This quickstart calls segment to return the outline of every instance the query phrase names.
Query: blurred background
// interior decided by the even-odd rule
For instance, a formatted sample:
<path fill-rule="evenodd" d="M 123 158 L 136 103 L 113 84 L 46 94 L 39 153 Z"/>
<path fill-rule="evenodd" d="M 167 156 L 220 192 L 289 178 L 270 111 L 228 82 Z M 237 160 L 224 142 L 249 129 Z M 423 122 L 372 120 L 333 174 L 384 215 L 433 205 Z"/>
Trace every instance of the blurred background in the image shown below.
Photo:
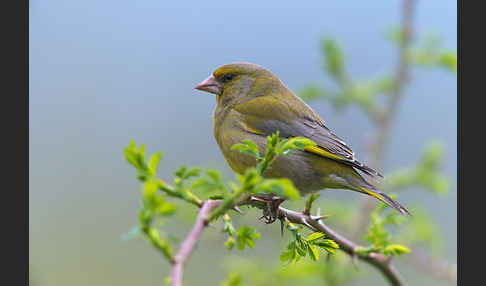
<path fill-rule="evenodd" d="M 402 1 L 314 1 L 310 3 L 259 1 L 208 2 L 204 1 L 86 1 L 30 0 L 30 70 L 29 215 L 30 277 L 31 285 L 162 285 L 169 272 L 169 263 L 140 238 L 126 241 L 121 237 L 136 225 L 140 201 L 140 184 L 135 178 L 133 169 L 125 162 L 122 151 L 131 138 L 146 145 L 148 154 L 161 150 L 163 155 L 158 171 L 159 177 L 170 180 L 178 166 L 185 165 L 219 169 L 227 179 L 235 179 L 214 141 L 211 115 L 216 102 L 214 96 L 192 89 L 218 66 L 229 62 L 242 61 L 257 63 L 271 70 L 293 91 L 305 90 L 312 83 L 333 89 L 336 85 L 323 69 L 322 39 L 333 39 L 341 47 L 348 75 L 357 81 L 394 72 L 398 59 L 398 48 L 389 37 L 401 22 Z M 409 75 L 379 170 L 385 174 L 400 168 L 414 166 L 430 141 L 439 141 L 444 146 L 440 172 L 448 181 L 448 192 L 425 192 L 416 187 L 400 193 L 400 202 L 410 207 L 421 205 L 439 233 L 428 244 L 441 246 L 427 251 L 439 265 L 454 265 L 456 261 L 456 206 L 457 202 L 456 155 L 456 74 L 446 68 L 430 66 L 426 60 L 410 67 Z M 207 229 L 185 270 L 186 285 L 217 285 L 231 273 L 240 270 L 243 277 L 258 270 L 263 277 L 283 268 L 278 258 L 287 243 L 280 235 L 278 224 L 266 225 L 257 219 L 260 213 L 249 209 L 245 217 L 235 223 L 244 222 L 256 228 L 262 235 L 252 250 L 225 250 L 219 223 Z M 362 161 L 370 161 L 368 143 L 377 129 L 359 107 L 351 106 L 338 110 L 326 97 L 308 102 L 331 129 L 348 143 Z M 416 45 L 440 42 L 440 49 L 455 51 L 457 34 L 456 1 L 417 1 L 414 11 L 413 22 Z M 409 285 L 451 285 L 456 283 L 423 267 L 417 262 L 397 259 L 396 265 Z M 362 263 L 357 273 L 347 257 L 343 256 L 348 272 L 342 274 L 353 278 L 334 285 L 386 285 L 377 271 Z M 337 202 L 354 209 L 361 207 L 361 196 L 351 192 L 329 191 L 322 193 L 318 202 L 325 207 L 327 201 Z M 181 238 L 190 230 L 196 211 L 191 208 L 176 215 L 177 220 L 164 226 L 165 231 Z M 251 281 L 244 285 L 268 285 Z M 308 269 L 308 275 L 321 275 Z M 293 272 L 291 265 L 282 271 Z"/>

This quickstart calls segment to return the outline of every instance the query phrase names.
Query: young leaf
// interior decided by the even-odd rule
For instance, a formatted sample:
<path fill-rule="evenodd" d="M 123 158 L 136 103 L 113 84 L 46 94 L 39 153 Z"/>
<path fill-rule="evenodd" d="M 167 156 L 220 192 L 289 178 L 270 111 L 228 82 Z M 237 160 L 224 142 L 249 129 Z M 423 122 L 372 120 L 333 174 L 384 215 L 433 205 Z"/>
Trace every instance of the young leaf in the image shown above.
<path fill-rule="evenodd" d="M 315 232 L 311 234 L 305 239 L 309 242 L 313 242 L 321 239 L 326 235 L 324 233 L 316 232 Z"/>
<path fill-rule="evenodd" d="M 190 179 L 188 178 L 199 176 L 202 170 L 202 169 L 198 167 L 194 167 L 185 172 L 185 173 L 182 177 L 182 179 Z"/>
<path fill-rule="evenodd" d="M 186 172 L 187 168 L 187 166 L 182 166 L 174 173 L 176 177 L 181 178 L 183 177 Z"/>
<path fill-rule="evenodd" d="M 398 256 L 402 254 L 409 253 L 410 253 L 410 249 L 402 245 L 394 244 L 393 244 L 386 246 L 383 252 L 386 255 L 391 255 Z"/>
<path fill-rule="evenodd" d="M 317 261 L 319 259 L 319 255 L 317 249 L 311 244 L 307 244 L 309 254 L 310 258 L 314 261 Z"/>
<path fill-rule="evenodd" d="M 281 262 L 286 263 L 290 261 L 288 260 L 292 260 L 294 256 L 294 252 L 293 250 L 289 250 L 287 251 L 286 251 L 282 253 L 281 252 L 280 258 Z"/>
<path fill-rule="evenodd" d="M 224 245 L 228 250 L 232 250 L 235 244 L 235 239 L 232 236 L 228 237 L 228 238 L 224 244 Z"/>
<path fill-rule="evenodd" d="M 313 244 L 323 249 L 329 253 L 332 254 L 334 254 L 336 249 L 339 249 L 339 245 L 334 241 L 329 239 L 325 239 L 323 240 Z"/>
<path fill-rule="evenodd" d="M 254 239 L 258 239 L 260 238 L 260 234 L 256 232 L 254 228 L 249 227 L 245 225 L 243 225 L 238 231 L 236 235 L 236 240 L 237 248 L 242 251 L 245 247 L 245 245 L 248 245 L 248 247 L 253 248 L 254 246 Z"/>
<path fill-rule="evenodd" d="M 168 202 L 164 202 L 160 204 L 159 205 L 157 208 L 157 213 L 160 215 L 166 215 L 164 216 L 172 215 L 176 210 L 176 206 L 172 203 Z"/>
<path fill-rule="evenodd" d="M 297 199 L 301 197 L 298 191 L 290 180 L 286 178 L 281 178 L 277 179 L 268 179 L 264 180 L 254 188 L 256 193 L 272 193 L 278 196 L 286 197 L 292 199 Z"/>
<path fill-rule="evenodd" d="M 318 197 L 319 197 L 319 193 L 315 192 L 317 193 L 312 193 L 307 199 L 305 205 L 305 211 L 308 215 L 309 214 L 313 204 Z"/>
<path fill-rule="evenodd" d="M 248 154 L 257 159 L 261 159 L 258 148 L 256 144 L 250 140 L 243 140 L 243 143 L 239 143 L 235 144 L 231 147 L 231 150 L 235 150 L 240 152 Z"/>
<path fill-rule="evenodd" d="M 151 175 L 155 175 L 156 173 L 156 169 L 159 163 L 162 156 L 163 155 L 159 152 L 158 152 L 154 154 L 150 157 L 148 169 Z"/>

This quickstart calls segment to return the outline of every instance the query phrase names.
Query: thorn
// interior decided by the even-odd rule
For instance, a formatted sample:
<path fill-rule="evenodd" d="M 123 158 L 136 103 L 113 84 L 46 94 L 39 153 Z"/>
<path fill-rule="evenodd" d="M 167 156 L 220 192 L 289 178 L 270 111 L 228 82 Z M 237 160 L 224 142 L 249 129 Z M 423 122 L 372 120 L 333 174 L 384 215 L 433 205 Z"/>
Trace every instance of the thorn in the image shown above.
<path fill-rule="evenodd" d="M 252 196 L 250 198 L 251 201 L 264 202 L 266 201 L 258 197 Z"/>
<path fill-rule="evenodd" d="M 280 219 L 280 223 L 281 237 L 283 237 L 284 231 L 284 224 L 283 219 Z"/>
<path fill-rule="evenodd" d="M 322 215 L 324 216 L 319 216 L 311 218 L 314 220 L 317 221 L 328 218 L 330 216 L 328 215 Z"/>
<path fill-rule="evenodd" d="M 243 213 L 241 209 L 237 206 L 235 204 L 232 209 L 242 215 Z"/>
<path fill-rule="evenodd" d="M 320 232 L 317 230 L 311 225 L 303 218 L 301 220 L 302 225 L 303 224 L 312 230 L 317 231 L 315 232 Z"/>

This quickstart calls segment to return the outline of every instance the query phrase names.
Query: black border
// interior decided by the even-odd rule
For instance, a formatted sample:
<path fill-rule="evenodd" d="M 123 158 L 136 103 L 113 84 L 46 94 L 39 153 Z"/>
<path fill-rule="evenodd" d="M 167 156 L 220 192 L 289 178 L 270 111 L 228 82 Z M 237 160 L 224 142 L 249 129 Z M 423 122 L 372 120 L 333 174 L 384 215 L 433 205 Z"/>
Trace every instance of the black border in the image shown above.
<path fill-rule="evenodd" d="M 17 1 L 4 1 L 0 10 L 2 14 L 0 18 L 2 30 L 1 47 L 2 62 L 1 67 L 3 71 L 1 84 L 2 90 L 1 103 L 2 109 L 1 116 L 2 128 L 1 132 L 2 152 L 1 163 L 3 167 L 2 178 L 0 215 L 1 221 L 2 256 L 3 266 L 1 272 L 3 276 L 0 280 L 2 285 L 29 285 L 29 223 L 28 219 L 29 211 L 29 172 L 28 163 L 29 147 L 28 143 L 29 131 L 28 125 L 29 119 L 29 51 L 28 47 L 29 37 L 29 1 L 15 0 Z"/>
<path fill-rule="evenodd" d="M 458 185 L 457 189 L 458 203 L 457 207 L 458 211 L 458 258 L 457 271 L 458 285 L 484 285 L 483 268 L 485 237 L 482 232 L 485 224 L 484 219 L 485 201 L 483 197 L 486 192 L 483 178 L 486 176 L 484 164 L 485 142 L 484 138 L 486 117 L 485 106 L 483 102 L 485 95 L 485 78 L 484 67 L 486 46 L 484 42 L 484 8 L 479 5 L 472 7 L 479 1 L 467 1 L 468 9 L 464 9 L 464 1 L 458 0 L 458 112 Z M 469 44 L 465 44 L 465 39 L 469 39 Z M 466 225 L 469 231 L 466 236 Z"/>

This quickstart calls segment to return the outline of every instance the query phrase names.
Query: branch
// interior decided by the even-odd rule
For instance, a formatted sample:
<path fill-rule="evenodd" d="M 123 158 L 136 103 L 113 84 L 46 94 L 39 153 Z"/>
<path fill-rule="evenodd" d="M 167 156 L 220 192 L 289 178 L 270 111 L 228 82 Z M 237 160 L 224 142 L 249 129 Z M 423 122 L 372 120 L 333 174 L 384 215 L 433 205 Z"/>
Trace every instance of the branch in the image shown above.
<path fill-rule="evenodd" d="M 402 15 L 402 34 L 401 41 L 399 41 L 398 55 L 399 61 L 396 68 L 395 83 L 390 95 L 390 100 L 388 103 L 383 119 L 379 123 L 379 131 L 374 150 L 375 155 L 374 164 L 377 165 L 381 162 L 389 135 L 390 126 L 397 111 L 400 101 L 403 96 L 403 91 L 405 83 L 409 80 L 409 52 L 411 41 L 413 37 L 413 22 L 415 7 L 415 0 L 403 0 Z"/>
<path fill-rule="evenodd" d="M 188 258 L 193 250 L 203 230 L 207 225 L 205 222 L 211 211 L 223 201 L 217 200 L 208 200 L 203 202 L 198 216 L 195 224 L 190 234 L 188 234 L 175 258 L 175 260 L 172 265 L 171 286 L 182 286 L 183 268 L 185 262 Z"/>
<path fill-rule="evenodd" d="M 411 41 L 413 37 L 413 23 L 416 0 L 403 0 L 402 13 L 402 36 L 399 42 L 398 55 L 399 60 L 396 69 L 394 88 L 391 92 L 389 102 L 385 108 L 380 120 L 376 121 L 378 125 L 378 131 L 372 149 L 372 156 L 370 164 L 373 168 L 378 168 L 382 161 L 385 153 L 386 147 L 389 137 L 391 124 L 397 111 L 401 98 L 402 100 L 404 86 L 409 77 L 409 50 Z M 372 210 L 373 206 L 371 198 L 365 197 L 361 209 L 361 220 L 359 220 L 357 230 L 353 237 L 358 237 L 364 230 L 367 224 L 367 220 Z"/>
<path fill-rule="evenodd" d="M 352 257 L 353 261 L 358 258 L 368 263 L 378 269 L 393 286 L 402 286 L 406 285 L 399 273 L 390 262 L 390 258 L 382 254 L 378 253 L 360 254 L 358 250 L 364 248 L 353 242 L 330 228 L 321 221 L 323 217 L 319 215 L 313 216 L 279 207 L 279 214 L 280 218 L 285 218 L 290 222 L 303 225 L 314 231 L 322 232 L 337 243 L 341 249 Z M 212 210 L 219 206 L 224 201 L 220 200 L 208 200 L 203 203 L 195 224 L 192 230 L 187 236 L 178 252 L 172 265 L 172 286 L 182 286 L 182 281 L 184 264 L 190 255 L 201 235 L 202 231 L 207 225 L 209 221 L 208 219 Z M 249 198 L 240 202 L 238 206 L 248 205 L 262 209 L 265 207 L 264 203 L 259 201 L 255 201 Z"/>
<path fill-rule="evenodd" d="M 405 285 L 397 270 L 390 264 L 390 258 L 378 253 L 372 253 L 365 255 L 359 255 L 357 249 L 363 248 L 333 230 L 323 223 L 319 216 L 316 217 L 297 212 L 280 207 L 279 209 L 282 215 L 283 215 L 291 222 L 305 225 L 311 229 L 316 230 L 323 233 L 338 244 L 342 250 L 348 254 L 354 259 L 357 257 L 379 269 L 392 286 L 401 286 Z"/>

